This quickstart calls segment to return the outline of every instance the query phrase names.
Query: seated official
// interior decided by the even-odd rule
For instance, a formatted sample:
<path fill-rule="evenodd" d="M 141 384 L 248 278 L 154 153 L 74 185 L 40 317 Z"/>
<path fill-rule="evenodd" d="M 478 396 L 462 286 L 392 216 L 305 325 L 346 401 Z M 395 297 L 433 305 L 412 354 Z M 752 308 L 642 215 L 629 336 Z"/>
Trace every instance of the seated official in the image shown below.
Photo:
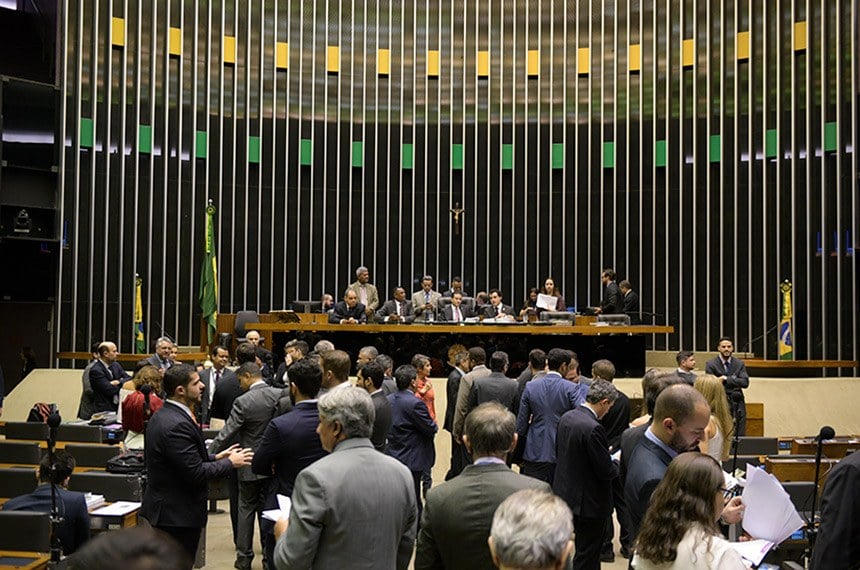
<path fill-rule="evenodd" d="M 536 317 L 540 312 L 537 306 L 537 303 L 539 291 L 536 287 L 531 287 L 528 293 L 528 297 L 524 303 L 521 310 L 519 312 L 519 317 Z"/>
<path fill-rule="evenodd" d="M 334 324 L 361 324 L 366 323 L 367 317 L 364 305 L 358 302 L 357 296 L 354 290 L 347 290 L 342 301 L 335 304 L 333 311 L 329 314 L 329 323 Z"/>
<path fill-rule="evenodd" d="M 572 534 L 573 530 L 572 513 L 564 501 L 550 492 L 533 489 L 525 489 L 512 494 L 500 504 L 494 514 L 488 544 L 494 564 L 502 570 L 560 570 L 565 567 L 573 548 Z"/>
<path fill-rule="evenodd" d="M 122 425 L 127 434 L 124 442 L 127 449 L 144 449 L 144 422 L 163 406 L 163 401 L 158 395 L 162 390 L 162 375 L 158 369 L 151 365 L 146 365 L 137 372 L 132 381 L 134 385 L 134 391 L 123 400 L 121 405 L 122 415 Z M 145 412 L 147 405 L 149 411 L 147 416 Z M 146 405 L 147 390 L 149 398 Z"/>
<path fill-rule="evenodd" d="M 399 322 L 407 324 L 413 322 L 415 315 L 412 302 L 406 299 L 406 291 L 401 287 L 397 287 L 392 291 L 393 299 L 386 301 L 380 309 L 375 314 L 377 321 L 386 322 Z"/>
<path fill-rule="evenodd" d="M 56 485 L 56 493 L 57 509 L 64 519 L 58 526 L 58 535 L 63 554 L 68 555 L 74 552 L 89 539 L 90 521 L 85 498 L 83 493 L 68 491 L 66 488 L 75 466 L 75 460 L 67 451 L 57 451 L 54 455 L 55 467 L 53 477 L 51 475 L 51 467 L 48 455 L 43 456 L 38 469 L 38 477 L 40 484 L 32 493 L 13 498 L 2 507 L 5 511 L 24 511 L 44 513 L 50 513 L 52 505 L 51 494 L 51 484 Z"/>
<path fill-rule="evenodd" d="M 721 535 L 717 524 L 724 507 L 725 482 L 721 467 L 712 457 L 698 452 L 687 452 L 677 456 L 669 466 L 663 479 L 654 491 L 636 542 L 632 567 L 638 570 L 665 569 L 741 570 L 747 568 L 740 556 Z"/>
<path fill-rule="evenodd" d="M 503 304 L 503 297 L 500 290 L 495 288 L 490 290 L 490 294 L 489 298 L 490 304 L 485 306 L 483 310 L 484 318 L 492 318 L 500 320 L 513 320 L 514 316 L 514 312 L 510 305 Z"/>
<path fill-rule="evenodd" d="M 440 320 L 447 322 L 452 322 L 456 323 L 463 322 L 465 319 L 474 317 L 475 315 L 468 306 L 462 305 L 463 294 L 459 292 L 455 292 L 451 297 L 451 302 L 440 311 Z"/>

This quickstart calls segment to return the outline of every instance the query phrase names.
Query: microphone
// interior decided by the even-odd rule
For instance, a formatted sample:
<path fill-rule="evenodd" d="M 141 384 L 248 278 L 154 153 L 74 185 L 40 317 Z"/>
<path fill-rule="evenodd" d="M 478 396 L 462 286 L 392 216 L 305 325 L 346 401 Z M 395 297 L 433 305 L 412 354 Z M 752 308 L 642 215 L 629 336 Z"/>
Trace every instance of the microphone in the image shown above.
<path fill-rule="evenodd" d="M 830 426 L 823 426 L 820 430 L 818 435 L 815 439 L 817 444 L 815 463 L 815 470 L 811 516 L 811 527 L 808 531 L 809 549 L 810 553 L 814 550 L 817 531 L 815 524 L 816 509 L 818 500 L 819 480 L 821 459 L 823 448 L 823 441 L 835 438 L 835 430 Z"/>
<path fill-rule="evenodd" d="M 139 388 L 144 397 L 143 412 L 145 420 L 150 418 L 151 414 L 150 403 L 150 396 L 152 388 L 149 384 L 145 384 Z"/>
<path fill-rule="evenodd" d="M 54 408 L 49 415 L 46 421 L 49 427 L 49 442 L 51 446 L 56 442 L 57 430 L 61 422 L 61 417 L 58 411 Z"/>
<path fill-rule="evenodd" d="M 50 539 L 51 545 L 51 562 L 55 565 L 59 563 L 62 550 L 61 543 L 58 532 L 58 526 L 62 519 L 59 513 L 58 507 L 56 483 L 55 478 L 56 467 L 54 457 L 54 451 L 57 435 L 57 430 L 61 422 L 61 416 L 54 405 L 46 421 L 49 427 L 48 446 L 48 455 L 50 474 L 51 504 L 51 510 L 50 514 L 51 522 L 51 535 Z"/>

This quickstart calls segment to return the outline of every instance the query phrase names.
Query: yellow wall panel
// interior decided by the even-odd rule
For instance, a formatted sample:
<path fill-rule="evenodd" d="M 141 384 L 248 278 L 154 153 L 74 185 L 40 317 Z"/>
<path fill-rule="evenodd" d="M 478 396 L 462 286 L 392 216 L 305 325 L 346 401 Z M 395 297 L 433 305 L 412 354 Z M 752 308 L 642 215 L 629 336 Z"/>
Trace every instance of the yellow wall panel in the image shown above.
<path fill-rule="evenodd" d="M 694 65 L 695 59 L 695 39 L 683 39 L 682 59 L 682 63 L 683 67 L 690 67 Z"/>
<path fill-rule="evenodd" d="M 289 47 L 288 43 L 284 42 L 276 42 L 276 69 L 288 69 L 289 59 Z"/>
<path fill-rule="evenodd" d="M 330 73 L 339 73 L 340 68 L 339 47 L 337 46 L 327 46 L 327 71 Z"/>
<path fill-rule="evenodd" d="M 182 30 L 179 28 L 171 27 L 169 34 L 169 51 L 170 55 L 175 56 L 181 56 L 182 52 Z"/>
<path fill-rule="evenodd" d="M 224 63 L 235 64 L 236 58 L 236 38 L 233 36 L 224 36 L 223 41 L 223 59 Z"/>
<path fill-rule="evenodd" d="M 540 67 L 540 54 L 539 50 L 528 50 L 527 55 L 527 73 L 529 77 L 536 77 L 539 75 Z"/>
<path fill-rule="evenodd" d="M 379 49 L 377 56 L 377 67 L 379 75 L 390 75 L 390 49 Z"/>
<path fill-rule="evenodd" d="M 477 58 L 477 75 L 480 77 L 488 77 L 490 68 L 490 60 L 489 51 L 478 51 Z"/>
<path fill-rule="evenodd" d="M 437 50 L 430 50 L 427 54 L 427 75 L 431 77 L 439 77 L 439 72 L 440 52 Z"/>
<path fill-rule="evenodd" d="M 800 22 L 795 22 L 794 27 L 794 51 L 807 50 L 807 21 L 802 21 Z"/>
<path fill-rule="evenodd" d="M 121 18 L 112 18 L 111 33 L 112 44 L 115 46 L 125 46 L 125 21 Z"/>
<path fill-rule="evenodd" d="M 577 73 L 582 75 L 590 73 L 590 66 L 591 62 L 590 57 L 590 48 L 578 48 L 577 53 Z"/>
<path fill-rule="evenodd" d="M 737 35 L 737 58 L 740 60 L 748 60 L 750 56 L 750 35 L 748 31 L 743 32 L 739 32 Z"/>
<path fill-rule="evenodd" d="M 628 58 L 629 72 L 636 72 L 641 71 L 641 44 L 633 44 L 629 46 Z"/>

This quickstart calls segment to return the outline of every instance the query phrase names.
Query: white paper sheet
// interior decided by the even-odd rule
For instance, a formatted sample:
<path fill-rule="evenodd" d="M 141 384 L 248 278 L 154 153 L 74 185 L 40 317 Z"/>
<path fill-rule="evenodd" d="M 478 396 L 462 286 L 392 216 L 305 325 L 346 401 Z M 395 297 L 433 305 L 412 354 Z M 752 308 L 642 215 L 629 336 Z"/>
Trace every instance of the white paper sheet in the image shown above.
<path fill-rule="evenodd" d="M 773 547 L 775 543 L 765 540 L 753 540 L 742 542 L 733 542 L 729 545 L 742 556 L 741 557 L 753 564 L 753 565 L 758 566 L 766 555 Z"/>
<path fill-rule="evenodd" d="M 90 514 L 94 516 L 123 516 L 141 508 L 141 502 L 118 501 L 116 502 L 102 507 L 91 512 Z"/>
<path fill-rule="evenodd" d="M 794 532 L 802 527 L 804 523 L 792 504 L 789 496 L 775 477 L 758 467 L 748 465 L 746 485 L 742 497 L 745 507 L 742 525 L 745 531 L 755 538 L 764 539 L 778 544 L 790 537 Z"/>
<path fill-rule="evenodd" d="M 555 311 L 557 306 L 558 298 L 553 296 L 548 295 L 539 293 L 536 305 L 539 309 L 540 308 L 551 311 Z"/>
<path fill-rule="evenodd" d="M 291 498 L 278 493 L 277 497 L 279 509 L 263 510 L 263 518 L 271 521 L 276 522 L 281 518 L 289 518 L 291 507 Z"/>

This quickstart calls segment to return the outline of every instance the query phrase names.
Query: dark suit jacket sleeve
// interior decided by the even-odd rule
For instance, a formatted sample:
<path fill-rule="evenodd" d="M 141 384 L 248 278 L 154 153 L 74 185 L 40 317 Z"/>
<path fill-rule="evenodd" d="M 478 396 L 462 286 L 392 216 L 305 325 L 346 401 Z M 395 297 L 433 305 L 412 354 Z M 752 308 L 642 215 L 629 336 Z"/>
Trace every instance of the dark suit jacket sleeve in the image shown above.
<path fill-rule="evenodd" d="M 260 475 L 268 476 L 272 476 L 272 464 L 281 451 L 282 447 L 282 442 L 279 431 L 274 422 L 269 421 L 260 444 L 254 454 L 251 467 L 253 473 Z"/>
<path fill-rule="evenodd" d="M 598 478 L 604 480 L 610 479 L 618 476 L 618 467 L 609 455 L 608 446 L 605 429 L 599 424 L 590 434 L 587 446 L 587 450 L 591 466 Z"/>
<path fill-rule="evenodd" d="M 743 362 L 738 359 L 733 358 L 733 362 L 734 374 L 727 376 L 725 384 L 726 388 L 730 388 L 741 389 L 749 387 L 749 376 Z"/>
<path fill-rule="evenodd" d="M 426 436 L 432 437 L 437 431 L 438 427 L 431 417 L 428 409 L 424 402 L 416 398 L 418 405 L 412 406 L 406 411 L 410 418 L 411 422 L 416 428 L 418 432 Z"/>
<path fill-rule="evenodd" d="M 436 543 L 433 526 L 433 502 L 425 503 L 422 515 L 421 522 L 421 528 L 418 536 L 414 568 L 416 570 L 444 570 L 445 568 L 438 545 Z"/>
<path fill-rule="evenodd" d="M 237 399 L 234 403 L 227 421 L 209 447 L 209 453 L 217 453 L 231 445 L 233 441 L 236 441 L 239 433 L 244 423 L 246 413 L 244 404 L 241 399 Z"/>
<path fill-rule="evenodd" d="M 860 461 L 854 461 L 849 463 L 850 459 L 842 459 L 846 463 L 835 468 L 826 481 L 821 504 L 821 524 L 818 537 L 813 554 L 812 565 L 813 570 L 821 570 L 841 568 L 860 568 L 860 543 L 857 539 L 860 535 L 860 493 L 857 488 L 860 484 Z"/>
<path fill-rule="evenodd" d="M 520 400 L 520 407 L 517 416 L 516 431 L 520 438 L 525 437 L 528 431 L 531 412 L 530 407 L 530 402 L 528 390 L 525 389 Z"/>
<path fill-rule="evenodd" d="M 198 447 L 198 441 L 201 436 L 193 432 L 197 428 L 190 422 L 182 422 L 175 425 L 167 444 L 170 450 L 170 459 L 175 467 L 175 473 L 186 480 L 190 484 L 198 486 L 205 485 L 208 480 L 226 476 L 232 469 L 232 463 L 226 458 L 216 461 L 202 461 Z"/>
<path fill-rule="evenodd" d="M 74 515 L 74 549 L 77 550 L 90 539 L 90 519 L 84 495 L 80 494 L 75 500 Z"/>
<path fill-rule="evenodd" d="M 90 383 L 94 392 L 102 395 L 109 399 L 119 394 L 120 388 L 120 384 L 114 385 L 110 383 L 113 379 L 101 364 L 95 364 L 90 372 Z"/>

